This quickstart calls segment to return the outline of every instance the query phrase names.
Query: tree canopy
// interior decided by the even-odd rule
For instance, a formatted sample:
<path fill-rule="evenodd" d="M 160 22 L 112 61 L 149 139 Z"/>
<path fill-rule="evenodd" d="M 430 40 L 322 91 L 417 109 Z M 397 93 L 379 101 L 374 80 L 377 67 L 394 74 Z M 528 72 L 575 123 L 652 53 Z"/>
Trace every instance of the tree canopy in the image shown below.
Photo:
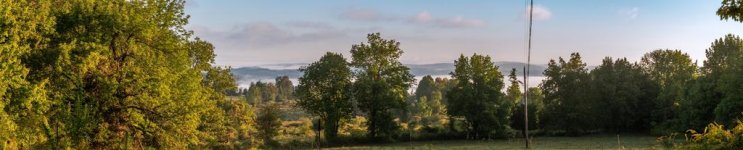
<path fill-rule="evenodd" d="M 355 99 L 358 103 L 359 107 L 368 117 L 368 136 L 375 138 L 379 137 L 384 138 L 393 137 L 399 127 L 394 121 L 393 110 L 398 109 L 404 109 L 405 101 L 408 95 L 407 90 L 411 86 L 414 79 L 408 68 L 398 61 L 403 52 L 400 48 L 400 43 L 394 40 L 390 40 L 382 39 L 379 33 L 367 34 L 367 43 L 362 43 L 352 46 L 351 51 L 352 57 L 351 66 L 357 69 L 354 73 L 355 80 L 352 91 Z"/>

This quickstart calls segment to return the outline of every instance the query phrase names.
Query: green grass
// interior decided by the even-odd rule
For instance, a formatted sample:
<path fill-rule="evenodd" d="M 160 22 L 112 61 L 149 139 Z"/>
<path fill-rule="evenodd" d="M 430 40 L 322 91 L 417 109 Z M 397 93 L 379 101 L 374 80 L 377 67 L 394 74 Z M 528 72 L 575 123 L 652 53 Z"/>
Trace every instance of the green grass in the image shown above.
<path fill-rule="evenodd" d="M 658 147 L 655 141 L 656 137 L 648 135 L 619 135 L 619 142 L 616 135 L 590 135 L 592 136 L 570 137 L 534 137 L 532 140 L 532 149 L 653 149 L 653 146 Z M 414 142 L 402 142 L 389 144 L 360 146 L 330 148 L 333 149 L 524 149 L 524 139 L 505 139 L 503 140 L 479 141 L 453 140 L 451 141 L 436 141 Z"/>

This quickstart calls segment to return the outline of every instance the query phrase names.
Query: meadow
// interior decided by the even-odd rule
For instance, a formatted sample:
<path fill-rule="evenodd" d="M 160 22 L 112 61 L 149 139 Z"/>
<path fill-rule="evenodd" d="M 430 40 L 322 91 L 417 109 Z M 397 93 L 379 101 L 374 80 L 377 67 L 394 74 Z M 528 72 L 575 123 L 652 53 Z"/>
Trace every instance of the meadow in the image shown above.
<path fill-rule="evenodd" d="M 532 142 L 531 149 L 619 149 L 658 149 L 662 146 L 657 145 L 655 136 L 639 134 L 631 135 L 616 135 L 602 134 L 600 135 L 594 135 L 575 137 L 536 137 L 532 138 Z M 387 144 L 381 144 L 358 146 L 328 148 L 337 150 L 348 149 L 360 150 L 367 149 L 382 149 L 386 150 L 405 149 L 493 149 L 524 149 L 524 144 L 523 139 L 514 138 L 510 139 L 473 141 L 469 140 L 434 141 L 408 142 L 402 142 Z"/>

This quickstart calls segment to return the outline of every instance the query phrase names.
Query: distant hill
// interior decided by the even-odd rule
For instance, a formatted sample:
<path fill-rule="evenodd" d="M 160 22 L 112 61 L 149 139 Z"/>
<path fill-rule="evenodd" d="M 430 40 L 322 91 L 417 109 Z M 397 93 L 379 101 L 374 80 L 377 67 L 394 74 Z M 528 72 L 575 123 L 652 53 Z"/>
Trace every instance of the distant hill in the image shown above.
<path fill-rule="evenodd" d="M 306 66 L 307 64 L 294 63 L 292 64 L 276 64 L 257 66 L 233 68 L 232 72 L 238 81 L 238 84 L 242 87 L 246 87 L 251 82 L 263 81 L 264 82 L 273 82 L 276 77 L 285 75 L 292 79 L 296 85 L 297 79 L 303 74 L 297 69 L 301 66 Z M 434 63 L 432 64 L 406 64 L 410 69 L 411 73 L 416 76 L 435 75 L 447 75 L 454 70 L 454 63 Z M 517 75 L 522 75 L 523 68 L 527 64 L 519 62 L 508 62 L 504 61 L 502 62 L 496 62 L 501 72 L 505 76 L 510 72 L 511 68 L 517 68 Z M 547 65 L 540 64 L 538 65 L 532 64 L 530 68 L 530 76 L 540 76 Z"/>

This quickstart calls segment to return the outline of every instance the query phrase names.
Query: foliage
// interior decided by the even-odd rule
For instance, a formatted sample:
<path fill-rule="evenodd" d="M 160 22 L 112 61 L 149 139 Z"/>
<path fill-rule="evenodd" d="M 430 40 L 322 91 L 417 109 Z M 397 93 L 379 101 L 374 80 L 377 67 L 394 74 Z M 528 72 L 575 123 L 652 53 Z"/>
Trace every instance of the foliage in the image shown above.
<path fill-rule="evenodd" d="M 348 119 L 343 119 L 342 122 L 344 122 L 339 130 L 339 134 L 341 135 L 348 136 L 355 138 L 363 138 L 366 134 L 367 130 L 366 123 L 367 125 L 367 120 L 365 117 L 361 116 L 355 116 L 355 117 Z"/>
<path fill-rule="evenodd" d="M 279 102 L 290 100 L 294 100 L 294 86 L 292 82 L 289 78 L 288 76 L 280 76 L 275 79 L 275 83 L 277 88 L 277 96 L 276 100 Z"/>
<path fill-rule="evenodd" d="M 367 35 L 368 43 L 362 43 L 352 46 L 351 52 L 352 56 L 351 66 L 357 69 L 354 73 L 355 80 L 352 90 L 354 98 L 358 103 L 358 108 L 366 114 L 368 118 L 368 136 L 374 138 L 389 138 L 395 135 L 399 127 L 394 121 L 393 111 L 397 109 L 404 109 L 404 101 L 408 95 L 407 90 L 411 85 L 414 79 L 407 67 L 401 64 L 398 60 L 403 52 L 399 47 L 399 42 L 392 40 L 386 40 L 381 38 L 379 32 Z"/>
<path fill-rule="evenodd" d="M 299 84 L 297 88 L 297 95 L 299 99 L 297 105 L 311 114 L 320 117 L 323 123 L 324 133 L 327 138 L 332 138 L 336 137 L 338 129 L 342 125 L 340 121 L 351 117 L 353 110 L 349 92 L 351 84 L 351 71 L 345 59 L 342 55 L 328 52 L 318 61 L 313 63 L 306 67 L 299 69 L 305 74 L 299 80 Z"/>
<path fill-rule="evenodd" d="M 656 132 L 666 132 L 670 129 L 672 130 L 679 120 L 679 108 L 685 95 L 685 90 L 690 84 L 697 72 L 697 68 L 696 63 L 692 61 L 689 55 L 678 50 L 654 50 L 654 51 L 644 54 L 639 64 L 642 68 L 644 73 L 648 75 L 653 82 L 658 84 L 659 88 L 658 95 L 653 101 L 654 105 L 651 115 L 650 123 L 654 126 Z"/>
<path fill-rule="evenodd" d="M 544 106 L 543 102 L 544 96 L 540 88 L 536 87 L 530 87 L 528 93 L 529 100 L 528 105 L 528 119 L 529 129 L 532 130 L 536 129 L 540 129 L 542 125 L 541 120 L 542 113 L 548 113 L 544 111 Z M 524 104 L 518 104 L 515 108 L 513 113 L 511 117 L 511 126 L 513 129 L 522 130 L 524 129 Z"/>
<path fill-rule="evenodd" d="M 579 134 L 598 127 L 596 120 L 595 109 L 600 109 L 594 106 L 587 94 L 591 89 L 585 88 L 590 84 L 590 79 L 586 68 L 586 64 L 582 62 L 580 55 L 577 53 L 572 53 L 569 60 L 567 62 L 560 57 L 557 62 L 554 59 L 549 61 L 548 67 L 543 74 L 547 77 L 540 85 L 545 96 L 544 100 L 545 106 L 545 112 L 542 118 L 545 128 L 552 130 L 562 130 L 572 135 Z"/>
<path fill-rule="evenodd" d="M 282 124 L 280 118 L 281 112 L 277 104 L 265 104 L 261 109 L 260 107 L 259 113 L 256 119 L 256 123 L 258 127 L 258 134 L 265 145 L 274 146 L 278 145 L 277 141 L 273 139 L 279 134 L 279 130 Z"/>
<path fill-rule="evenodd" d="M 743 1 L 741 0 L 722 0 L 721 7 L 717 10 L 716 14 L 719 16 L 721 20 L 726 20 L 731 19 L 738 22 L 743 22 Z"/>
<path fill-rule="evenodd" d="M 161 1 L 93 0 L 72 0 L 68 1 L 2 1 L 0 20 L 0 49 L 2 61 L 0 65 L 0 106 L 3 110 L 0 114 L 0 139 L 2 143 L 22 148 L 43 149 L 61 149 L 73 147 L 83 149 L 124 149 L 133 148 L 180 149 L 215 146 L 233 143 L 237 140 L 252 144 L 248 135 L 253 124 L 242 116 L 250 117 L 251 109 L 241 104 L 224 101 L 224 94 L 235 90 L 234 81 L 228 67 L 213 67 L 214 57 L 213 46 L 207 42 L 192 36 L 192 32 L 185 29 L 189 17 L 184 12 L 184 0 Z M 235 144 L 246 147 L 253 146 L 249 144 Z M 230 121 L 236 119 L 244 121 Z"/>
<path fill-rule="evenodd" d="M 713 80 L 713 83 L 716 83 L 715 91 L 720 94 L 721 98 L 720 102 L 715 109 L 715 120 L 723 124 L 732 126 L 735 120 L 743 117 L 743 95 L 739 94 L 743 91 L 743 40 L 737 36 L 731 35 L 726 35 L 726 36 L 713 42 L 712 46 L 706 51 L 707 57 L 702 68 L 702 72 Z"/>
<path fill-rule="evenodd" d="M 729 130 L 725 129 L 724 126 L 716 123 L 712 123 L 707 126 L 701 134 L 695 130 L 691 130 L 687 131 L 691 134 L 691 139 L 686 141 L 682 145 L 676 148 L 682 149 L 703 150 L 733 150 L 743 148 L 743 124 L 739 120 L 737 123 L 738 125 L 733 128 Z"/>
<path fill-rule="evenodd" d="M 473 133 L 478 139 L 481 134 L 483 137 L 492 135 L 503 136 L 507 133 L 507 127 L 510 123 L 509 118 L 511 114 L 514 102 L 504 99 L 504 94 L 500 91 L 503 87 L 503 76 L 498 69 L 489 56 L 485 56 L 475 54 L 468 58 L 461 54 L 459 59 L 455 61 L 455 71 L 451 74 L 453 79 L 457 80 L 457 84 L 447 94 L 449 101 L 447 109 L 450 116 L 463 116 L 466 120 L 469 126 L 469 132 Z"/>
<path fill-rule="evenodd" d="M 619 132 L 622 131 L 647 131 L 650 126 L 650 115 L 648 112 L 653 112 L 653 101 L 657 95 L 658 87 L 642 70 L 639 65 L 632 64 L 624 58 L 614 61 L 611 57 L 606 57 L 601 65 L 590 72 L 592 93 L 593 98 L 589 105 L 593 105 L 593 107 L 598 108 L 594 113 L 600 116 L 596 121 L 604 123 L 601 126 L 607 131 Z"/>
<path fill-rule="evenodd" d="M 54 17 L 51 13 L 52 3 L 47 1 L 39 2 L 32 1 L 0 0 L 0 37 L 0 149 L 11 147 L 29 148 L 33 149 L 34 145 L 43 144 L 50 138 L 45 133 L 54 127 L 48 114 L 54 111 L 52 107 L 54 100 L 46 98 L 46 87 L 49 83 L 48 79 L 32 81 L 27 80 L 31 68 L 26 67 L 22 58 L 47 45 L 49 39 L 43 36 L 54 32 Z"/>
<path fill-rule="evenodd" d="M 246 100 L 252 104 L 258 104 L 272 102 L 279 102 L 276 100 L 280 97 L 278 92 L 279 90 L 276 85 L 277 84 L 259 81 L 254 83 L 251 82 L 250 86 L 245 94 Z"/>

